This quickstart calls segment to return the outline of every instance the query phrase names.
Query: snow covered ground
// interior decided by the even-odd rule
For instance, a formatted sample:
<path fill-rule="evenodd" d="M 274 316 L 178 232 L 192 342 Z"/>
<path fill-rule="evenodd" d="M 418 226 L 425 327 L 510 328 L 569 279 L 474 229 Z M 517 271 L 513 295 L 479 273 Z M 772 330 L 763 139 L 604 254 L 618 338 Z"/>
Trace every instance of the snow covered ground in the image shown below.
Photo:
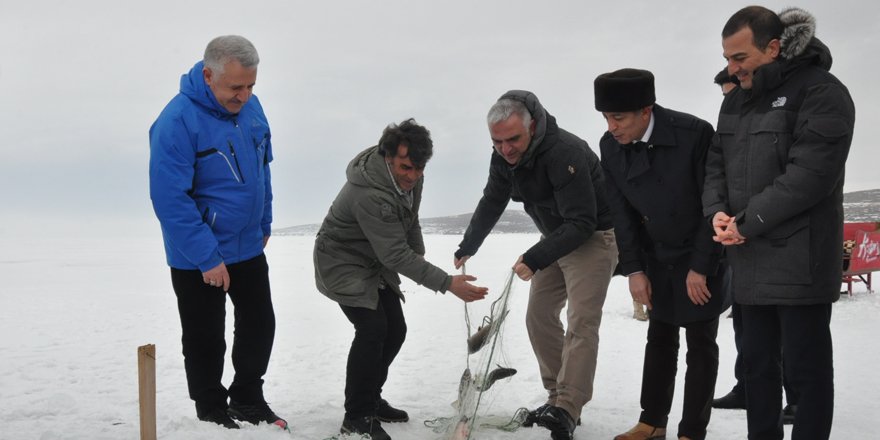
<path fill-rule="evenodd" d="M 158 431 L 160 439 L 324 439 L 336 434 L 342 417 L 344 367 L 352 330 L 338 307 L 314 289 L 310 237 L 274 237 L 267 248 L 278 325 L 274 351 L 264 390 L 273 408 L 293 425 L 291 435 L 265 425 L 232 432 L 197 421 L 186 391 L 176 306 L 158 233 L 118 238 L 13 236 L 9 230 L 0 235 L 0 422 L 0 440 L 138 439 L 137 347 L 150 342 L 157 345 Z M 436 435 L 421 422 L 451 413 L 466 354 L 462 303 L 452 295 L 437 295 L 407 281 L 408 300 L 404 307 L 409 326 L 408 339 L 392 369 L 384 396 L 394 404 L 409 411 L 411 422 L 386 427 L 394 439 L 436 439 Z M 645 323 L 633 320 L 625 279 L 615 278 L 608 293 L 601 330 L 600 358 L 593 401 L 585 408 L 582 427 L 575 433 L 575 439 L 608 439 L 632 426 L 637 418 Z M 880 298 L 859 285 L 853 298 L 844 297 L 834 308 L 833 329 L 835 347 L 836 411 L 832 438 L 872 437 L 880 410 L 877 368 L 880 358 L 876 336 L 880 323 Z M 506 360 L 520 373 L 492 387 L 499 390 L 488 407 L 492 414 L 510 415 L 519 407 L 533 407 L 543 402 L 544 394 L 523 324 L 528 284 L 517 280 L 505 332 Z M 480 278 L 479 283 L 499 291 L 515 257 L 538 238 L 533 235 L 492 235 L 467 269 Z M 745 413 L 741 411 L 713 411 L 709 439 L 746 439 Z M 728 319 L 719 328 L 721 363 L 716 396 L 727 392 L 733 384 L 734 335 Z M 429 260 L 449 270 L 459 236 L 426 236 Z M 549 439 L 548 432 L 538 427 L 515 432 L 485 431 L 474 437 L 481 439 Z M 680 415 L 682 383 L 679 379 L 670 425 L 673 434 Z M 488 311 L 489 300 L 471 306 L 473 322 Z M 233 370 L 228 365 L 226 384 Z"/>

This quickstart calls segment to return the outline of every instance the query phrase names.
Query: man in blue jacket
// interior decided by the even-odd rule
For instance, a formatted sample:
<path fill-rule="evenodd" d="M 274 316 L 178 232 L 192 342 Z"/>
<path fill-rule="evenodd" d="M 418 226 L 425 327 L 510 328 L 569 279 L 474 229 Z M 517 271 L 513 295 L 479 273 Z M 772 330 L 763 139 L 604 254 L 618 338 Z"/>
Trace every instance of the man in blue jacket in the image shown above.
<path fill-rule="evenodd" d="M 288 424 L 276 415 L 265 402 L 262 386 L 274 340 L 275 322 L 264 249 L 270 235 L 272 197 L 269 166 L 272 157 L 269 126 L 259 101 L 252 93 L 256 79 L 259 60 L 255 47 L 241 36 L 220 36 L 208 43 L 203 59 L 181 78 L 180 91 L 165 108 L 150 129 L 150 193 L 155 213 L 160 221 L 172 283 L 177 299 L 183 334 L 182 341 L 189 395 L 194 400 L 198 418 L 233 429 L 239 426 L 233 419 L 254 423 L 267 422 L 286 428 Z M 228 390 L 221 384 L 225 352 L 225 303 L 227 293 L 235 306 L 235 328 L 232 355 L 235 376 Z"/>

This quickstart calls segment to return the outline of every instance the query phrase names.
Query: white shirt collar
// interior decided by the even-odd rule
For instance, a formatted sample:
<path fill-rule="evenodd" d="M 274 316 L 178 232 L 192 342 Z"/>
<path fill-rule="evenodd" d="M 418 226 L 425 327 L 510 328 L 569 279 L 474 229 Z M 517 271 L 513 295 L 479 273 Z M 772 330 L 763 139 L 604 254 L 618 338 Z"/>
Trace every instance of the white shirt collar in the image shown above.
<path fill-rule="evenodd" d="M 643 142 L 648 143 L 649 140 L 652 134 L 655 123 L 655 119 L 653 111 L 651 113 L 649 124 L 647 129 L 643 136 L 640 140 Z"/>

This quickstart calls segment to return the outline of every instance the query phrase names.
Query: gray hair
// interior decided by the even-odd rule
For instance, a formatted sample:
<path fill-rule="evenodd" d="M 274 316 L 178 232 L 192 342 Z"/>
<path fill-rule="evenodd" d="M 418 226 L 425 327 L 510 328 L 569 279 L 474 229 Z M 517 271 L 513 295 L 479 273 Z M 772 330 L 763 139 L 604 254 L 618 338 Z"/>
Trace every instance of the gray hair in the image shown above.
<path fill-rule="evenodd" d="M 528 130 L 532 119 L 531 115 L 523 102 L 506 98 L 498 100 L 490 109 L 487 116 L 487 123 L 491 126 L 508 119 L 515 113 L 521 117 L 524 127 Z"/>
<path fill-rule="evenodd" d="M 212 71 L 215 75 L 222 75 L 226 64 L 232 61 L 236 61 L 246 68 L 255 68 L 259 63 L 259 57 L 255 48 L 251 42 L 243 37 L 235 35 L 228 35 L 214 38 L 207 46 L 204 55 L 204 66 Z"/>

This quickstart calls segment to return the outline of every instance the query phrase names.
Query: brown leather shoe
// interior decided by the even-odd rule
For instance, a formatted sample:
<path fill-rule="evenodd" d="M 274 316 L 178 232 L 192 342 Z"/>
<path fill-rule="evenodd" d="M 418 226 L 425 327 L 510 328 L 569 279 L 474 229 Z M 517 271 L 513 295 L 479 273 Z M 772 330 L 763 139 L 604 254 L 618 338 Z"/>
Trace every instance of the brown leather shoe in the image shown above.
<path fill-rule="evenodd" d="M 660 427 L 654 427 L 641 422 L 640 421 L 637 425 L 625 433 L 616 436 L 613 440 L 656 440 L 665 439 L 666 433 L 666 428 Z"/>

